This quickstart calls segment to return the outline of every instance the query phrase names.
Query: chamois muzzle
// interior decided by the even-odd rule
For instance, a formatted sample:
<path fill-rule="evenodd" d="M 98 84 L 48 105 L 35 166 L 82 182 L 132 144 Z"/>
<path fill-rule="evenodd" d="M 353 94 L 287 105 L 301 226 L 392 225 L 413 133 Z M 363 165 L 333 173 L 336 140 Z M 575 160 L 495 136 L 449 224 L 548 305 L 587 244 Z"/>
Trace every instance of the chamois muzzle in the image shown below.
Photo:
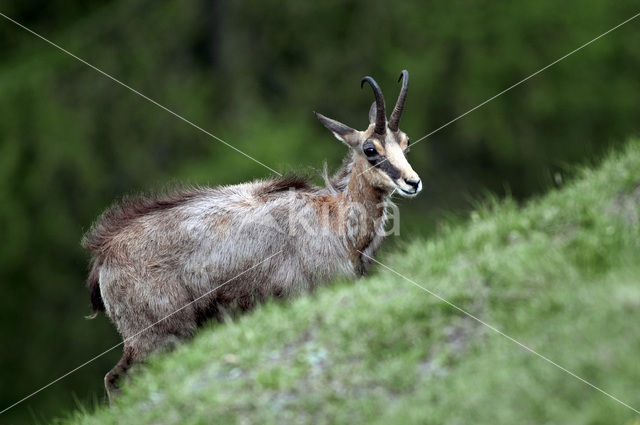
<path fill-rule="evenodd" d="M 410 178 L 403 178 L 401 182 L 396 180 L 396 185 L 399 190 L 399 194 L 405 197 L 413 197 L 417 195 L 422 189 L 422 183 L 419 177 L 417 176 Z"/>

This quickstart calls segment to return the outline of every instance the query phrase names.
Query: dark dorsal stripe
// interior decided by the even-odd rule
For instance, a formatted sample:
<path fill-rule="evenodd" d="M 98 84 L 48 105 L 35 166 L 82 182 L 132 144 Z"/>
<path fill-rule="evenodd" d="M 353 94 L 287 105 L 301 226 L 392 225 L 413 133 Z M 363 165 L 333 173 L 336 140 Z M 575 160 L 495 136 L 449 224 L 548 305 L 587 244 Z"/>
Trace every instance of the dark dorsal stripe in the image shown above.
<path fill-rule="evenodd" d="M 85 235 L 81 243 L 84 248 L 95 254 L 100 254 L 108 245 L 113 237 L 138 218 L 161 211 L 177 207 L 206 194 L 206 189 L 192 188 L 178 189 L 174 194 L 169 192 L 162 194 L 146 196 L 142 195 L 135 197 L 126 197 L 121 201 L 113 205 L 100 216 Z"/>
<path fill-rule="evenodd" d="M 293 175 L 285 176 L 278 179 L 266 182 L 262 187 L 259 187 L 256 193 L 257 196 L 263 195 L 267 195 L 285 191 L 290 189 L 308 191 L 312 191 L 313 189 L 307 178 Z"/>

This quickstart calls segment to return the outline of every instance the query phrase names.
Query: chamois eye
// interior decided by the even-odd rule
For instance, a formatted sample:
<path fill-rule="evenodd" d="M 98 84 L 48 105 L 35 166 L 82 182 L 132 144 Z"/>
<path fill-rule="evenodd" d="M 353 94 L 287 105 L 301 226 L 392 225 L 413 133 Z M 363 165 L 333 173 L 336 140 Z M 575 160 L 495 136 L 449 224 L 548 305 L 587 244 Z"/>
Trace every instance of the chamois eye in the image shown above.
<path fill-rule="evenodd" d="M 377 152 L 375 148 L 371 146 L 368 146 L 363 149 L 366 156 L 370 156 L 368 157 L 374 156 L 378 153 Z"/>

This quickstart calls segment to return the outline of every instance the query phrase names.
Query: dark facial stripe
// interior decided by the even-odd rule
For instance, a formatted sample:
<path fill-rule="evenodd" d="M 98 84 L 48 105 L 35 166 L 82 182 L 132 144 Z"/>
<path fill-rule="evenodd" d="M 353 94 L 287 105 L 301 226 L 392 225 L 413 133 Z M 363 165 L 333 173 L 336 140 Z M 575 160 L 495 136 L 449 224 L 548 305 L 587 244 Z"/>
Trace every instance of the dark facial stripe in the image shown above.
<path fill-rule="evenodd" d="M 380 169 L 388 174 L 391 179 L 395 181 L 400 178 L 401 174 L 400 170 L 389 162 L 385 157 L 380 156 L 376 158 L 368 159 L 369 163 L 373 166 Z"/>

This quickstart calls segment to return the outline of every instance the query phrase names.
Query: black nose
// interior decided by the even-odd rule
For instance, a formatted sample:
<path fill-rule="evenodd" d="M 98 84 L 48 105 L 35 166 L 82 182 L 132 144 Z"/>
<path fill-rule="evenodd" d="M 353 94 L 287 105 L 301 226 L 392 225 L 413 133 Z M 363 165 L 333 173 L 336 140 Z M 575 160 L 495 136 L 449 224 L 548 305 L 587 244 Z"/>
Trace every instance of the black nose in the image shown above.
<path fill-rule="evenodd" d="M 420 183 L 420 179 L 407 179 L 405 178 L 404 180 L 407 184 L 411 186 L 416 190 L 417 190 Z"/>

